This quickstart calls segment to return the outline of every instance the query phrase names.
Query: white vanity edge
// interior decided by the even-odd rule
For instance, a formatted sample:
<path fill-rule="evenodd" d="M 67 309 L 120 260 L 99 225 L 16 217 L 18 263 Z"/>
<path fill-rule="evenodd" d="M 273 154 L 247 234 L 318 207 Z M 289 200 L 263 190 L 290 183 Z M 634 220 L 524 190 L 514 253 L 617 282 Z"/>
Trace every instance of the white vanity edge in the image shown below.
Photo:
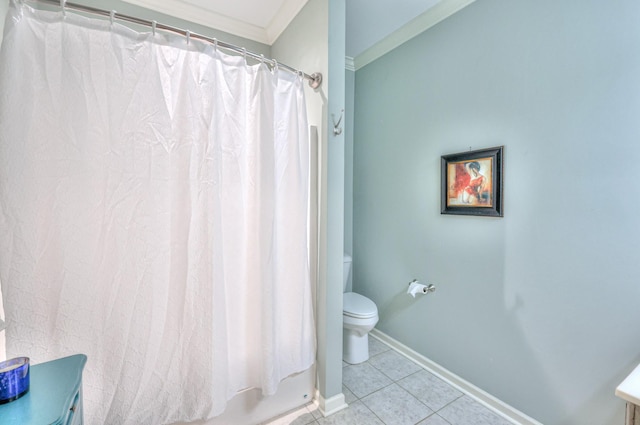
<path fill-rule="evenodd" d="M 624 381 L 617 387 L 615 391 L 615 395 L 625 400 L 626 401 L 640 406 L 640 365 L 638 365 Z"/>

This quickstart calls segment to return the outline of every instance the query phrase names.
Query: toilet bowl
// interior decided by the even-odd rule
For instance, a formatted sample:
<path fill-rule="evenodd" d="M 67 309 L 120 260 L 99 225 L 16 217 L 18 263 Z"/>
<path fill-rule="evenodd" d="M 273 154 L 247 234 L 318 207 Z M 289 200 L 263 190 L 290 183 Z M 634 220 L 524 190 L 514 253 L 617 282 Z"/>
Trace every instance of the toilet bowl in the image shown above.
<path fill-rule="evenodd" d="M 374 302 L 362 295 L 352 292 L 343 292 L 343 360 L 350 364 L 356 364 L 364 362 L 369 359 L 368 344 L 368 334 L 374 327 L 377 323 L 379 318 L 377 308 Z M 343 289 L 346 289 L 351 263 L 351 257 L 344 254 Z"/>

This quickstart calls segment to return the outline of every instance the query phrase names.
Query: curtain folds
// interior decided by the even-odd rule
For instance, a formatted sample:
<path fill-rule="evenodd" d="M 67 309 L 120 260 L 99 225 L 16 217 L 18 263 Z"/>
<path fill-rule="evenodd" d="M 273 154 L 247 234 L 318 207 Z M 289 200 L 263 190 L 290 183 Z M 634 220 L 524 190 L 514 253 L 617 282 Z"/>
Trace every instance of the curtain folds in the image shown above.
<path fill-rule="evenodd" d="M 274 393 L 281 379 L 312 366 L 316 354 L 308 258 L 309 146 L 302 78 L 288 72 L 271 71 L 263 64 L 248 66 L 243 58 L 230 56 L 208 45 L 168 35 L 135 32 L 123 26 L 70 14 L 38 11 L 12 3 L 0 56 L 0 277 L 7 323 L 8 356 L 29 355 L 35 363 L 79 352 L 89 355 L 84 377 L 85 416 L 86 424 L 160 424 L 209 418 L 222 412 L 228 399 L 244 388 L 258 387 L 267 395 Z"/>

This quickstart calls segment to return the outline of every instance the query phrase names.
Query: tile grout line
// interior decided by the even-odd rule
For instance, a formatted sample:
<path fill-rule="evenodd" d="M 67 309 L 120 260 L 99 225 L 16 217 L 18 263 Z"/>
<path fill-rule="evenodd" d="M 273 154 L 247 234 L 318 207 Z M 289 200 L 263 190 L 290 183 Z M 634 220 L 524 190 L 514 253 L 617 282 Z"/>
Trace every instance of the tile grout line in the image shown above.
<path fill-rule="evenodd" d="M 359 400 L 367 410 L 371 412 L 383 425 L 386 425 L 386 423 L 374 412 L 361 400 Z"/>
<path fill-rule="evenodd" d="M 493 396 L 480 388 L 454 374 L 438 364 L 416 352 L 378 329 L 375 327 L 369 335 L 378 341 L 419 366 L 423 369 L 432 374 L 490 410 L 492 413 L 514 425 L 543 425 L 541 423 Z"/>
<path fill-rule="evenodd" d="M 390 351 L 400 354 L 392 348 L 388 348 L 388 349 L 368 358 L 369 359 L 362 363 L 367 363 L 375 370 L 381 373 L 392 382 L 362 397 L 358 397 L 345 383 L 344 385 L 356 398 L 359 401 L 377 418 L 384 424 L 386 424 L 375 412 L 370 409 L 363 399 L 373 395 L 389 387 L 394 384 L 403 391 L 410 397 L 421 405 L 427 408 L 431 413 L 417 422 L 416 425 L 434 415 L 436 415 L 449 424 L 449 422 L 437 414 L 438 411 L 465 395 L 463 393 L 455 399 L 444 406 L 441 409 L 435 410 L 418 398 L 416 396 L 399 384 L 400 381 L 414 375 L 427 370 L 416 362 L 403 356 L 405 358 L 415 364 L 419 369 L 407 375 L 397 379 L 395 379 L 387 374 L 383 369 L 370 362 L 371 359 L 379 356 Z"/>
<path fill-rule="evenodd" d="M 417 401 L 419 405 L 428 409 L 431 413 L 417 421 L 414 425 L 416 425 L 433 417 L 448 425 L 456 425 L 438 414 L 467 395 L 474 401 L 478 401 L 466 391 L 463 390 L 456 385 L 450 382 L 401 351 L 374 335 L 374 339 L 381 345 L 375 348 L 376 351 L 382 347 L 387 348 L 369 357 L 366 361 L 358 364 L 366 364 L 365 370 L 372 371 L 385 378 L 389 382 L 369 393 L 359 396 L 343 381 L 342 386 L 351 393 L 353 397 L 352 404 L 359 401 L 366 410 L 370 414 L 384 425 L 389 425 L 363 400 L 388 388 L 394 384 L 402 391 L 403 396 L 410 397 L 413 401 Z M 445 384 L 461 392 L 456 397 L 440 407 L 436 411 L 407 388 L 401 385 L 399 382 L 423 372 L 428 373 Z M 417 366 L 418 369 L 396 379 L 388 374 L 390 373 L 396 376 L 401 375 L 411 368 L 407 368 L 403 363 L 394 362 L 393 359 L 385 359 L 387 364 L 383 369 L 384 361 L 375 362 L 375 359 L 390 351 L 395 353 Z M 317 418 L 311 413 L 313 421 L 306 425 L 323 425 L 322 418 Z M 346 363 L 343 363 L 343 369 L 358 366 Z M 352 368 L 355 377 L 359 373 L 366 372 Z M 494 414 L 498 413 L 491 409 L 487 409 L 490 413 Z M 484 408 L 488 408 L 484 403 L 480 403 Z M 354 381 L 355 386 L 359 381 Z M 374 360 L 373 364 L 370 360 Z M 378 397 L 383 396 L 379 394 Z M 499 417 L 503 415 L 496 415 Z"/>
<path fill-rule="evenodd" d="M 423 371 L 429 373 L 446 384 L 450 385 L 448 382 L 432 372 L 417 361 L 385 343 L 385 342 L 374 336 L 374 338 L 387 347 L 387 349 L 369 358 L 366 362 L 375 369 L 391 380 L 395 384 L 418 402 L 432 411 L 432 414 L 420 420 L 416 424 L 427 419 L 435 414 L 441 419 L 445 421 L 448 424 L 452 424 L 447 420 L 437 413 L 440 412 L 448 406 L 454 403 L 469 393 L 460 390 L 460 395 L 453 399 L 437 410 L 434 410 L 416 397 L 410 392 L 399 384 L 398 382 L 411 376 L 419 373 Z M 400 355 L 407 360 L 419 367 L 419 369 L 412 373 L 396 380 L 389 376 L 384 370 L 369 362 L 372 357 L 376 357 L 388 352 L 392 351 Z M 365 398 L 391 385 L 389 384 L 365 396 Z"/>
<path fill-rule="evenodd" d="M 455 402 L 462 398 L 466 395 L 463 391 L 460 396 L 457 397 L 453 400 L 446 404 L 436 411 L 433 413 L 438 414 L 439 417 L 449 424 L 450 424 L 450 422 L 440 415 L 438 413 Z"/>
<path fill-rule="evenodd" d="M 392 384 L 390 384 L 368 395 L 374 394 L 379 391 L 390 386 L 390 385 L 395 384 L 402 390 L 406 392 L 408 396 L 412 398 L 419 403 L 431 411 L 431 413 L 426 417 L 419 420 L 416 424 L 417 424 L 427 419 L 435 414 L 441 409 L 435 410 L 418 398 L 408 390 L 398 383 L 402 380 L 419 373 L 425 371 L 429 373 L 423 366 L 404 356 L 402 357 L 406 359 L 418 366 L 418 370 L 400 378 L 396 379 L 393 378 L 383 371 L 384 370 L 370 363 L 370 365 L 379 371 L 392 380 Z M 376 357 L 388 352 L 391 351 L 402 356 L 402 354 L 390 347 L 388 349 L 373 356 Z M 462 394 L 454 400 L 452 402 L 463 396 L 465 394 Z M 367 362 L 372 358 L 370 358 Z M 441 417 L 440 415 L 437 416 Z"/>

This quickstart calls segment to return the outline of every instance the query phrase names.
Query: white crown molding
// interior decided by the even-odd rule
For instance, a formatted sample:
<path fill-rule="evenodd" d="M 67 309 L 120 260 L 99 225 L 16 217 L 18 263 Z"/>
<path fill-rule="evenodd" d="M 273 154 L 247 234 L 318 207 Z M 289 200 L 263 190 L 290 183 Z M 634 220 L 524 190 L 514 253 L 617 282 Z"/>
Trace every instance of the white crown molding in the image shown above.
<path fill-rule="evenodd" d="M 272 45 L 309 0 L 286 0 L 266 28 L 220 14 L 194 4 L 185 1 L 175 0 L 123 0 L 127 2 L 185 20 L 193 22 L 238 36 L 265 44 Z"/>
<path fill-rule="evenodd" d="M 231 34 L 255 41 L 265 44 L 270 44 L 266 30 L 258 26 L 243 21 L 219 14 L 193 4 L 176 0 L 124 0 L 125 2 L 137 5 L 152 10 L 222 31 Z"/>
<path fill-rule="evenodd" d="M 375 44 L 353 59 L 356 71 L 379 58 L 397 47 L 428 29 L 467 6 L 476 0 L 443 0 L 433 7 L 417 17 L 379 42 Z"/>
<path fill-rule="evenodd" d="M 266 28 L 265 33 L 268 41 L 267 44 L 272 45 L 284 31 L 306 4 L 308 0 L 287 0 L 282 5 L 280 9 Z"/>
<path fill-rule="evenodd" d="M 345 68 L 346 70 L 354 72 L 356 70 L 355 67 L 354 58 L 346 56 L 345 59 Z"/>

